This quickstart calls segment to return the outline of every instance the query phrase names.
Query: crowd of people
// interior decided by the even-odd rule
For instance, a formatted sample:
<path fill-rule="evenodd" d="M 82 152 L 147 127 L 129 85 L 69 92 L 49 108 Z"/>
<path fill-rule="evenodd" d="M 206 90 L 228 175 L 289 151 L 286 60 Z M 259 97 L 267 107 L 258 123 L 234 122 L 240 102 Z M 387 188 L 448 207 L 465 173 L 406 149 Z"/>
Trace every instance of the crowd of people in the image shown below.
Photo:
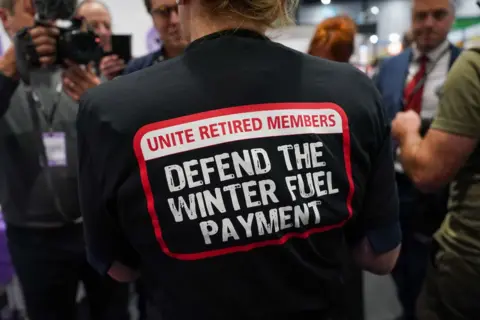
<path fill-rule="evenodd" d="M 84 284 L 91 319 L 129 319 L 130 283 L 135 283 L 140 319 L 361 319 L 347 314 L 348 279 L 361 270 L 393 276 L 405 320 L 478 319 L 480 285 L 480 49 L 462 51 L 446 39 L 456 16 L 453 0 L 412 0 L 411 30 L 405 36 L 403 52 L 380 63 L 372 80 L 348 63 L 355 49 L 356 23 L 347 15 L 326 19 L 317 26 L 306 55 L 269 40 L 264 33 L 279 21 L 290 22 L 294 1 L 274 0 L 145 0 L 145 6 L 161 39 L 160 50 L 127 62 L 112 51 L 112 17 L 107 6 L 100 1 L 86 0 L 77 5 L 75 15 L 82 19 L 82 28 L 94 30 L 104 54 L 96 61 L 83 65 L 57 57 L 59 29 L 54 23 L 35 23 L 36 7 L 28 0 L 0 0 L 0 20 L 13 43 L 0 59 L 0 201 L 7 228 L 8 248 L 24 295 L 28 320 L 74 320 L 79 281 Z M 26 40 L 41 66 L 24 71 L 19 41 Z"/>

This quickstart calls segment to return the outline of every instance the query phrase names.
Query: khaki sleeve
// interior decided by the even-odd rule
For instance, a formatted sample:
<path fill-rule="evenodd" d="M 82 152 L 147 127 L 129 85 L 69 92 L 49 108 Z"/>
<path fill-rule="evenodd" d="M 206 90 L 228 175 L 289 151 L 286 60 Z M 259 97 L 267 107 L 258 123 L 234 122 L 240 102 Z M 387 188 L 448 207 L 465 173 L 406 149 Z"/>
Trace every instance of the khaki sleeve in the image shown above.
<path fill-rule="evenodd" d="M 432 128 L 454 134 L 476 138 L 480 138 L 480 53 L 472 51 L 464 51 L 454 64 L 448 74 L 443 91 L 443 95 L 440 101 L 439 109 L 436 117 L 432 125 Z"/>

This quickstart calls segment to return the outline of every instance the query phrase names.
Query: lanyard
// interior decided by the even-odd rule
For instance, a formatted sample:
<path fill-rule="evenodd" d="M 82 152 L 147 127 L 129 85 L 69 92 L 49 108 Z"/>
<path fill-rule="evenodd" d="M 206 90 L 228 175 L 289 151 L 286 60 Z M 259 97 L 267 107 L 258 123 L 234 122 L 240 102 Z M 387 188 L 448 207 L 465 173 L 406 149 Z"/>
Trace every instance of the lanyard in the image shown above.
<path fill-rule="evenodd" d="M 55 98 L 52 105 L 50 112 L 48 112 L 47 108 L 41 102 L 36 92 L 32 89 L 30 89 L 30 93 L 32 98 L 35 103 L 35 105 L 39 108 L 44 119 L 47 124 L 49 131 L 53 131 L 53 123 L 58 106 L 61 98 L 62 92 L 63 87 L 61 82 L 59 82 L 56 87 L 55 94 Z"/>
<path fill-rule="evenodd" d="M 43 131 L 41 127 L 39 116 L 41 114 L 43 115 L 49 127 L 50 132 L 54 130 L 52 126 L 55 113 L 59 103 L 62 87 L 61 83 L 58 83 L 56 90 L 56 97 L 51 111 L 47 116 L 47 113 L 34 91 L 30 87 L 26 92 L 27 99 L 32 120 L 35 129 L 39 147 L 39 160 L 40 166 L 43 170 L 47 186 L 53 197 L 54 204 L 56 209 L 67 223 L 75 223 L 78 221 L 73 221 L 65 212 L 61 203 L 59 194 L 55 187 L 51 171 L 49 167 L 43 137 Z M 39 105 L 41 110 L 40 113 L 36 110 Z"/>
<path fill-rule="evenodd" d="M 430 64 L 427 63 L 427 69 L 424 74 L 420 80 L 413 89 L 408 98 L 404 99 L 403 103 L 404 107 L 407 107 L 415 95 L 424 85 L 426 81 L 429 74 L 434 70 L 438 63 L 446 54 L 450 52 L 450 46 L 449 46 L 441 52 L 437 59 Z"/>

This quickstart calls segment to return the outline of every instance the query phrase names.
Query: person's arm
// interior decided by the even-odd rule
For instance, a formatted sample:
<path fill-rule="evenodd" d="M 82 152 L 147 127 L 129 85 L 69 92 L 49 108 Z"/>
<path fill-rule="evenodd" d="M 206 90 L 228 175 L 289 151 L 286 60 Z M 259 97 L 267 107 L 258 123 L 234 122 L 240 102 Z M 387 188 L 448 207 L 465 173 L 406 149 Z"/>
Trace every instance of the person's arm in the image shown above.
<path fill-rule="evenodd" d="M 121 146 L 121 139 L 111 132 L 108 126 L 102 125 L 92 109 L 94 108 L 94 102 L 89 99 L 89 95 L 85 94 L 81 99 L 77 121 L 78 149 L 78 165 L 80 206 L 84 221 L 84 228 L 87 251 L 87 258 L 94 268 L 101 274 L 108 274 L 116 280 L 124 282 L 133 281 L 138 275 L 137 268 L 139 261 L 138 255 L 129 243 L 123 232 L 117 216 L 115 194 L 117 184 L 116 180 L 127 156 Z"/>
<path fill-rule="evenodd" d="M 140 273 L 136 270 L 135 269 L 124 264 L 118 261 L 114 261 L 110 267 L 108 271 L 108 275 L 113 279 L 119 282 L 132 282 L 136 280 L 140 277 Z"/>
<path fill-rule="evenodd" d="M 15 51 L 13 46 L 11 46 L 0 59 L 0 118 L 4 115 L 8 108 L 10 104 L 10 100 L 18 85 L 17 69 L 16 68 Z"/>
<path fill-rule="evenodd" d="M 415 121 L 419 121 L 416 114 L 406 113 L 399 115 L 394 123 L 396 134 L 400 143 L 401 159 L 405 171 L 420 189 L 426 191 L 433 191 L 443 186 L 451 181 L 476 147 L 480 138 L 480 83 L 478 76 L 480 69 L 478 62 L 478 53 L 472 52 L 465 52 L 454 65 L 447 78 L 437 115 L 430 129 L 423 140 L 415 128 Z"/>
<path fill-rule="evenodd" d="M 19 77 L 17 68 L 15 47 L 12 45 L 0 59 L 0 118 L 4 115 L 10 104 L 10 100 L 18 85 L 19 81 Z M 39 56 L 39 60 L 43 66 L 51 65 L 55 62 L 56 48 L 56 40 L 60 31 L 54 27 L 37 26 L 32 28 L 28 31 L 31 37 L 31 39 Z M 23 23 L 25 27 L 33 25 L 33 17 L 29 17 Z"/>
<path fill-rule="evenodd" d="M 367 271 L 381 275 L 390 273 L 394 266 L 398 257 L 401 243 L 401 233 L 399 221 L 399 203 L 396 185 L 390 134 L 386 134 L 380 150 L 371 166 L 372 170 L 369 176 L 366 193 L 364 199 L 362 209 L 352 226 L 351 233 L 356 240 L 353 249 L 353 258 L 357 265 Z"/>

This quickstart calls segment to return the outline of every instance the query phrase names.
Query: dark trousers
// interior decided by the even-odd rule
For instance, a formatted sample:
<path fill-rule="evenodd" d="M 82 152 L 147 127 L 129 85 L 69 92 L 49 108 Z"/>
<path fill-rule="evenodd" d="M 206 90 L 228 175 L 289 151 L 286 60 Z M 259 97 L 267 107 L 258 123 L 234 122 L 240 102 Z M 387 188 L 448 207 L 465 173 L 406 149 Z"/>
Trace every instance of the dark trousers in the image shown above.
<path fill-rule="evenodd" d="M 127 285 L 118 283 L 107 277 L 102 277 L 91 268 L 86 259 L 82 225 L 72 225 L 60 228 L 44 229 L 20 228 L 9 225 L 7 229 L 8 244 L 13 264 L 23 291 L 28 316 L 30 320 L 76 320 L 76 299 L 79 281 L 83 281 L 89 306 L 91 320 L 129 320 L 128 310 L 129 290 Z"/>
<path fill-rule="evenodd" d="M 396 284 L 398 297 L 403 308 L 403 315 L 405 320 L 415 320 L 415 307 L 425 276 L 428 263 L 430 247 L 430 243 L 424 240 L 421 235 L 417 234 L 412 223 L 412 216 L 415 212 L 416 201 L 400 200 L 400 219 L 402 230 L 402 245 L 400 254 L 396 265 L 392 273 L 393 278 Z"/>
<path fill-rule="evenodd" d="M 161 320 L 162 318 L 161 313 L 158 309 L 154 304 L 152 300 L 149 296 L 149 291 L 145 283 L 142 278 L 141 278 L 136 281 L 135 286 L 136 291 L 138 299 L 137 306 L 139 315 L 138 320 Z"/>
<path fill-rule="evenodd" d="M 438 251 L 433 254 L 428 270 L 425 282 L 417 304 L 417 318 L 420 320 L 476 320 L 480 318 L 480 264 L 477 257 L 473 257 L 477 262 L 470 261 L 453 252 L 438 247 Z"/>
<path fill-rule="evenodd" d="M 351 273 L 347 279 L 346 284 L 346 293 L 344 301 L 343 312 L 345 319 L 364 320 L 364 308 L 363 285 L 363 271 L 357 267 L 352 264 L 351 269 Z"/>
<path fill-rule="evenodd" d="M 138 320 L 147 320 L 147 300 L 146 293 L 144 285 L 141 278 L 135 282 L 135 289 L 137 296 L 137 307 L 139 315 Z"/>

